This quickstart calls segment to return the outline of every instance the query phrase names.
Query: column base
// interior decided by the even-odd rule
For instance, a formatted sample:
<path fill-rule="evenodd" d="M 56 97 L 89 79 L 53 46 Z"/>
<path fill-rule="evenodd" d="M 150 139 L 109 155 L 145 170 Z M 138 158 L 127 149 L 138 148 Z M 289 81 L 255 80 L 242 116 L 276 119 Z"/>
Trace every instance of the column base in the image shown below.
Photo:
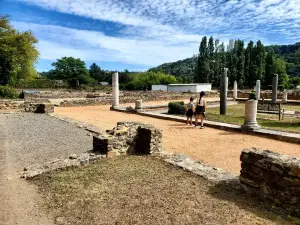
<path fill-rule="evenodd" d="M 249 122 L 249 121 L 245 123 L 241 126 L 242 130 L 250 131 L 257 130 L 261 128 L 257 123 L 258 122 L 254 121 Z"/>

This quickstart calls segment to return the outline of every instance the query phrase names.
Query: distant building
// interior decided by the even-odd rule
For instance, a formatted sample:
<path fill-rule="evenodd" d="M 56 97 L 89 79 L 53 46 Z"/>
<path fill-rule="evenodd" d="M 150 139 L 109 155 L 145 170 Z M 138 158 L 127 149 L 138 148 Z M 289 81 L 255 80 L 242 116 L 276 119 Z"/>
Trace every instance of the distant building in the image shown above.
<path fill-rule="evenodd" d="M 152 85 L 151 90 L 154 91 L 167 91 L 168 90 L 168 86 L 166 85 Z"/>
<path fill-rule="evenodd" d="M 202 91 L 211 91 L 212 89 L 212 84 L 208 83 L 200 83 L 196 84 L 169 84 L 168 87 L 168 91 L 177 92 L 189 92 L 198 93 Z"/>
<path fill-rule="evenodd" d="M 108 86 L 110 84 L 107 82 L 99 82 L 99 84 L 104 86 Z"/>

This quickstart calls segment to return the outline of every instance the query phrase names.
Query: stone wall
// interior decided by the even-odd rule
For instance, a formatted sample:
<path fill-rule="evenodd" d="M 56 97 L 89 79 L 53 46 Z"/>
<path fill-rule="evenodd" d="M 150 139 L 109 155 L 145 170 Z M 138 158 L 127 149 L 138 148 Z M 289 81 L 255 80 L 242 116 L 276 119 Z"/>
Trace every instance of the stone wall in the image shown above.
<path fill-rule="evenodd" d="M 256 196 L 262 200 L 269 202 L 274 205 L 285 209 L 293 215 L 300 217 L 300 158 L 296 158 L 269 151 L 264 151 L 253 148 L 252 149 L 244 150 L 241 155 L 242 167 L 240 177 L 240 181 L 247 192 Z"/>
<path fill-rule="evenodd" d="M 295 91 L 291 92 L 288 92 L 287 97 L 288 100 L 300 100 L 300 91 Z M 249 96 L 249 92 L 251 92 L 251 90 L 247 91 L 238 91 L 237 93 L 237 97 L 240 98 L 248 98 Z M 272 97 L 272 91 L 262 91 L 260 95 L 261 95 L 261 98 L 267 99 L 271 99 Z M 277 99 L 281 99 L 283 94 L 282 92 L 278 92 Z M 228 91 L 228 97 L 233 97 L 233 91 Z"/>
<path fill-rule="evenodd" d="M 93 137 L 93 143 L 94 151 L 103 154 L 108 154 L 112 153 L 117 155 L 124 154 L 152 154 L 160 152 L 162 149 L 162 134 L 161 130 L 156 128 L 153 126 L 135 122 L 118 122 L 117 126 L 111 130 L 106 131 L 105 133 Z"/>
<path fill-rule="evenodd" d="M 53 113 L 54 111 L 54 105 L 52 104 L 48 101 L 35 102 L 31 101 L 26 101 L 24 104 L 24 108 L 25 112 L 43 113 Z"/>
<path fill-rule="evenodd" d="M 195 93 L 180 93 L 168 92 L 156 91 L 152 92 L 150 91 L 148 92 L 122 92 L 120 95 L 120 102 L 121 104 L 128 103 L 133 103 L 137 100 L 143 100 L 143 102 L 156 101 L 167 101 L 187 99 L 187 100 L 191 97 L 197 98 L 197 94 Z M 110 96 L 107 96 L 103 97 L 96 98 L 78 99 L 70 99 L 62 101 L 59 105 L 61 107 L 74 107 L 78 106 L 99 105 L 110 105 L 112 102 L 112 97 Z M 217 96 L 217 93 L 208 93 L 209 97 Z"/>
<path fill-rule="evenodd" d="M 0 110 L 23 110 L 24 108 L 24 101 L 10 100 L 0 100 Z"/>
<path fill-rule="evenodd" d="M 100 91 L 95 91 L 75 90 L 54 90 L 44 91 L 42 90 L 38 93 L 24 93 L 24 98 L 28 100 L 29 99 L 53 99 L 72 98 L 84 98 L 96 96 L 103 96 L 107 95 L 106 92 Z M 111 95 L 109 92 L 108 95 Z"/>

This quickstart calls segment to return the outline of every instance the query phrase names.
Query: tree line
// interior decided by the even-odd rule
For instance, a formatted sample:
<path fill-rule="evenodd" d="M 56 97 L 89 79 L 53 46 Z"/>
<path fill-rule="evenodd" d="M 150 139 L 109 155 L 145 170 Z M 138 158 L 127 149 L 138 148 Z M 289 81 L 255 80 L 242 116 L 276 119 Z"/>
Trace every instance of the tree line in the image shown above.
<path fill-rule="evenodd" d="M 266 87 L 272 84 L 272 78 L 275 73 L 279 75 L 279 84 L 286 87 L 288 83 L 288 77 L 286 71 L 286 65 L 284 60 L 275 56 L 275 54 L 273 50 L 266 51 L 261 41 L 254 42 L 250 41 L 245 49 L 245 43 L 241 40 L 230 40 L 225 50 L 224 43 L 220 43 L 211 36 L 208 40 L 206 36 L 202 38 L 199 49 L 199 54 L 197 60 L 197 64 L 195 72 L 195 82 L 206 82 L 211 83 L 215 86 L 218 86 L 220 82 L 220 75 L 224 67 L 229 68 L 228 75 L 229 85 L 233 86 L 235 79 L 240 87 L 244 87 L 251 88 L 255 86 L 256 80 L 261 80 L 262 85 Z"/>
<path fill-rule="evenodd" d="M 284 45 L 264 46 L 261 41 L 254 42 L 250 41 L 246 46 L 244 42 L 240 40 L 231 40 L 227 46 L 212 37 L 203 37 L 199 47 L 199 54 L 189 58 L 170 63 L 165 63 L 150 70 L 156 70 L 160 69 L 170 74 L 181 78 L 185 83 L 200 82 L 208 82 L 212 83 L 214 87 L 218 87 L 221 71 L 223 67 L 229 68 L 228 74 L 230 86 L 234 85 L 232 84 L 236 79 L 241 87 L 252 88 L 255 84 L 256 80 L 260 79 L 265 88 L 272 84 L 272 77 L 275 72 L 279 75 L 279 82 L 282 87 L 287 88 L 293 88 L 300 84 L 300 43 L 289 45 Z"/>

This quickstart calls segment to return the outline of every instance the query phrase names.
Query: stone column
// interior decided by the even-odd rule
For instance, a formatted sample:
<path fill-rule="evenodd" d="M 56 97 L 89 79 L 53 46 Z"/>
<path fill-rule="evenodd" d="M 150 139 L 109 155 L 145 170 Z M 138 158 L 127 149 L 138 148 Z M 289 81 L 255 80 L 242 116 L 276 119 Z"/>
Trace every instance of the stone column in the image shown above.
<path fill-rule="evenodd" d="M 278 80 L 278 74 L 274 74 L 273 76 L 272 85 L 272 103 L 276 103 L 277 101 L 277 96 Z"/>
<path fill-rule="evenodd" d="M 222 75 L 221 75 L 220 92 L 220 114 L 222 115 L 226 115 L 227 101 L 227 92 L 226 81 L 228 78 L 227 79 L 227 74 L 228 68 L 224 68 L 223 71 Z"/>
<path fill-rule="evenodd" d="M 142 100 L 137 100 L 135 103 L 135 109 L 142 109 Z"/>
<path fill-rule="evenodd" d="M 254 100 L 252 99 L 245 102 L 245 115 L 244 124 L 242 125 L 242 129 L 245 130 L 253 130 L 260 129 L 259 125 L 258 125 L 256 120 L 257 114 L 257 106 L 258 100 Z"/>
<path fill-rule="evenodd" d="M 260 88 L 261 84 L 260 80 L 257 80 L 256 85 L 255 92 L 256 90 L 256 99 L 259 100 L 260 100 Z"/>
<path fill-rule="evenodd" d="M 228 93 L 227 94 L 228 90 L 228 77 L 226 77 L 225 81 L 226 93 L 226 97 Z"/>
<path fill-rule="evenodd" d="M 282 103 L 287 103 L 287 93 L 288 95 L 287 91 L 284 91 L 282 95 Z"/>
<path fill-rule="evenodd" d="M 112 78 L 112 92 L 113 102 L 112 106 L 114 107 L 115 106 L 119 106 L 119 79 L 118 72 L 114 72 L 116 73 L 113 73 Z"/>
<path fill-rule="evenodd" d="M 235 101 L 237 98 L 237 81 L 234 81 L 233 97 Z"/>

